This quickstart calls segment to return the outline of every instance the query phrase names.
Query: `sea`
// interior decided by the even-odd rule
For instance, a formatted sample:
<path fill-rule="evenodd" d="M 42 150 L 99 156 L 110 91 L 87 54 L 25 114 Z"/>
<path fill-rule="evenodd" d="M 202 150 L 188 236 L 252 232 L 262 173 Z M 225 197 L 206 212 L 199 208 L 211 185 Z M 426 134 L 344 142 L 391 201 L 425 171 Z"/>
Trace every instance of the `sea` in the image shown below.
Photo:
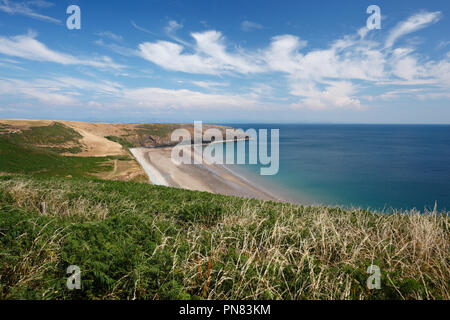
<path fill-rule="evenodd" d="M 322 205 L 346 208 L 360 208 L 389 213 L 399 210 L 409 210 L 413 209 L 423 212 L 436 209 L 440 212 L 450 211 L 450 125 L 368 125 L 302 124 L 225 124 L 245 130 L 252 128 L 257 130 L 264 129 L 270 130 L 279 128 L 279 172 L 272 176 L 260 176 L 260 165 L 225 165 L 233 172 L 284 201 L 308 205 Z M 272 147 L 269 140 L 268 151 Z M 249 147 L 246 151 L 247 161 Z"/>

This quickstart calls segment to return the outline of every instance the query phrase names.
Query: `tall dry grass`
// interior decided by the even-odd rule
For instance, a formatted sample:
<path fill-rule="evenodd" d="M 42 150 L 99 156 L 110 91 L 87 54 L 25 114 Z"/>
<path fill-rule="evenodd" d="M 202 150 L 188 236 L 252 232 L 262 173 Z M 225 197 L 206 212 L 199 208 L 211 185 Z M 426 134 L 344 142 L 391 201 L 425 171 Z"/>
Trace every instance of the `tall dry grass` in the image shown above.
<path fill-rule="evenodd" d="M 163 288 L 172 281 L 180 281 L 180 292 L 207 299 L 371 299 L 375 298 L 426 299 L 449 299 L 450 263 L 449 214 L 432 211 L 421 213 L 414 211 L 390 214 L 380 214 L 357 209 L 351 210 L 321 207 L 304 207 L 296 205 L 240 199 L 151 186 L 82 180 L 74 181 L 53 179 L 48 181 L 19 177 L 0 181 L 0 190 L 8 191 L 15 207 L 34 212 L 37 217 L 43 215 L 39 210 L 39 202 L 46 201 L 48 208 L 45 214 L 49 219 L 48 225 L 40 226 L 33 243 L 12 269 L 14 273 L 13 287 L 19 287 L 25 283 L 42 278 L 52 269 L 63 268 L 61 254 L 67 232 L 56 224 L 62 217 L 78 223 L 102 221 L 123 215 L 136 217 L 135 229 L 141 228 L 144 235 L 149 232 L 159 241 L 151 250 L 143 246 L 139 266 L 131 265 L 128 271 L 106 288 L 100 297 L 105 299 L 122 298 L 127 287 L 126 298 L 164 298 L 163 289 L 149 294 L 147 273 L 135 270 L 150 268 L 158 274 L 157 287 Z M 180 221 L 179 211 L 189 203 L 202 203 L 211 202 L 223 209 L 219 217 L 210 224 L 202 220 Z M 368 290 L 365 282 L 369 275 L 365 272 L 369 265 L 379 265 L 382 275 L 382 290 Z M 154 269 L 155 258 L 164 254 L 171 256 L 163 262 L 164 273 Z M 124 186 L 124 190 L 110 191 L 110 186 Z M 121 232 L 122 225 L 117 224 L 117 233 Z M 53 224 L 51 233 L 44 231 Z M 128 255 L 138 254 L 130 251 Z"/>
<path fill-rule="evenodd" d="M 186 288 L 198 286 L 197 281 L 203 281 L 200 286 L 209 288 L 205 297 L 209 299 L 256 299 L 262 297 L 281 299 L 347 299 L 351 298 L 366 299 L 373 296 L 373 292 L 368 290 L 359 292 L 357 296 L 351 291 L 357 281 L 352 271 L 363 270 L 372 264 L 379 265 L 384 276 L 382 284 L 391 287 L 404 299 L 450 299 L 449 288 L 450 273 L 449 262 L 449 220 L 432 211 L 421 214 L 414 212 L 387 215 L 367 213 L 357 210 L 352 212 L 316 207 L 299 213 L 294 205 L 281 205 L 271 228 L 265 228 L 268 217 L 261 216 L 257 207 L 245 204 L 238 212 L 224 216 L 222 227 L 211 231 L 209 237 L 209 250 L 205 253 L 203 243 L 199 241 L 206 230 L 194 226 L 190 227 L 186 237 L 180 237 L 174 242 L 179 246 L 187 240 L 190 250 L 190 255 L 178 262 L 186 274 L 185 281 Z M 417 280 L 425 288 L 424 292 L 408 291 L 408 296 L 404 296 L 398 283 L 391 279 L 391 273 L 397 273 L 401 278 Z M 198 266 L 212 265 L 208 276 L 217 279 L 211 287 L 210 277 L 199 277 Z M 225 281 L 233 283 L 226 292 L 222 288 Z M 427 287 L 433 287 L 433 292 L 438 292 L 442 295 L 438 297 L 428 291 Z M 230 259 L 230 250 L 236 254 L 236 259 Z M 364 275 L 363 280 L 370 275 Z"/>

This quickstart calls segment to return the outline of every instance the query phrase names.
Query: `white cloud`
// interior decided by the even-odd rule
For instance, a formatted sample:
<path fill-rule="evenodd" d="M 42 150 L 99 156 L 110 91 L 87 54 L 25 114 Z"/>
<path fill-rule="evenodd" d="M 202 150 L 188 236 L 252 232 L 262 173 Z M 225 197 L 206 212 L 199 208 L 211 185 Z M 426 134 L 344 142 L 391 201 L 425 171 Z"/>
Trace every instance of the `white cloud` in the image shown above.
<path fill-rule="evenodd" d="M 446 90 L 450 90 L 450 51 L 445 58 L 439 61 L 435 62 L 429 62 L 425 65 L 426 71 L 427 76 L 433 79 L 437 79 L 437 84 L 442 87 Z"/>
<path fill-rule="evenodd" d="M 133 21 L 131 21 L 132 26 L 138 30 L 151 35 L 155 36 L 159 36 L 158 34 L 151 31 L 138 25 Z"/>
<path fill-rule="evenodd" d="M 265 52 L 265 60 L 271 71 L 286 72 L 291 94 L 301 97 L 301 101 L 291 106 L 318 110 L 334 108 L 346 108 L 363 109 L 360 101 L 356 98 L 357 88 L 350 80 L 377 81 L 385 77 L 385 68 L 386 60 L 384 54 L 377 49 L 373 43 L 359 40 L 354 37 L 345 37 L 332 43 L 329 48 L 320 50 L 313 50 L 304 53 L 300 51 L 305 49 L 307 45 L 306 41 L 302 41 L 297 37 L 290 35 L 284 35 L 273 38 L 270 47 Z M 318 85 L 325 86 L 325 90 L 319 90 Z"/>
<path fill-rule="evenodd" d="M 297 37 L 290 35 L 283 35 L 272 38 L 271 44 L 269 48 L 265 53 L 265 60 L 270 69 L 283 72 L 290 73 L 300 70 L 300 63 L 303 56 L 297 51 L 307 45 L 307 41 L 302 41 Z"/>
<path fill-rule="evenodd" d="M 324 78 L 374 80 L 384 77 L 385 58 L 382 52 L 373 48 L 371 43 L 363 44 L 351 38 L 344 38 L 333 43 L 330 48 L 322 50 L 315 50 L 303 54 L 299 51 L 307 46 L 307 42 L 291 35 L 282 35 L 273 38 L 270 45 L 267 49 L 254 52 L 246 52 L 242 49 L 232 53 L 227 50 L 224 38 L 220 32 L 213 31 L 191 34 L 196 43 L 190 54 L 182 45 L 166 41 L 160 41 L 153 43 L 147 42 L 139 45 L 140 55 L 144 58 L 166 69 L 180 72 L 215 75 L 227 73 L 252 74 L 267 72 L 281 72 L 289 74 L 294 78 L 319 81 Z"/>
<path fill-rule="evenodd" d="M 381 95 L 380 98 L 384 100 L 389 100 L 397 98 L 400 96 L 405 95 L 411 95 L 415 96 L 418 93 L 423 91 L 423 89 L 399 89 L 395 90 L 389 91 Z"/>
<path fill-rule="evenodd" d="M 36 98 L 40 101 L 48 105 L 63 106 L 75 105 L 78 104 L 77 100 L 72 97 L 65 94 L 62 94 L 42 91 L 41 87 L 40 89 L 29 88 L 21 88 L 20 91 L 23 94 L 30 97 Z"/>
<path fill-rule="evenodd" d="M 154 43 L 146 42 L 139 45 L 140 54 L 143 58 L 169 70 L 201 74 L 218 74 L 232 72 L 245 74 L 263 71 L 254 58 L 243 53 L 231 53 L 227 52 L 222 34 L 216 31 L 207 31 L 200 33 L 192 33 L 191 35 L 197 43 L 193 53 L 187 53 L 184 47 L 176 43 L 165 41 L 158 41 Z"/>
<path fill-rule="evenodd" d="M 248 54 L 244 52 L 230 53 L 226 51 L 225 40 L 221 33 L 216 31 L 206 31 L 208 32 L 196 33 L 191 33 L 192 37 L 196 40 L 196 49 L 202 54 L 212 58 L 218 66 L 227 71 L 233 71 L 244 74 L 261 72 L 264 69 L 259 65 L 258 56 L 254 54 Z"/>
<path fill-rule="evenodd" d="M 94 34 L 100 37 L 107 38 L 114 41 L 121 42 L 123 41 L 123 37 L 112 32 L 108 31 L 104 31 L 102 32 L 98 32 Z"/>
<path fill-rule="evenodd" d="M 397 40 L 401 37 L 408 34 L 424 28 L 431 24 L 435 23 L 439 21 L 441 17 L 441 12 L 437 11 L 438 12 L 423 12 L 415 15 L 400 23 L 395 27 L 391 30 L 386 40 L 385 45 L 387 47 L 392 47 Z"/>
<path fill-rule="evenodd" d="M 241 23 L 241 30 L 247 32 L 249 32 L 255 30 L 263 29 L 264 27 L 260 24 L 246 20 Z"/>
<path fill-rule="evenodd" d="M 422 100 L 435 99 L 450 99 L 450 92 L 431 92 L 433 93 L 429 93 L 421 94 L 417 95 L 418 98 Z"/>
<path fill-rule="evenodd" d="M 450 45 L 450 41 L 440 41 L 440 42 L 437 47 L 440 49 L 441 48 L 448 47 L 446 46 Z"/>
<path fill-rule="evenodd" d="M 368 26 L 363 26 L 365 27 L 360 28 L 357 33 L 358 33 L 358 34 L 363 41 L 370 30 L 366 27 Z"/>
<path fill-rule="evenodd" d="M 166 32 L 170 34 L 177 31 L 178 30 L 184 27 L 183 26 L 183 25 L 178 23 L 174 20 L 170 20 L 168 24 L 165 29 Z"/>
<path fill-rule="evenodd" d="M 0 79 L 0 95 L 17 95 L 21 97 L 25 96 L 27 98 L 37 99 L 39 101 L 47 105 L 62 106 L 75 105 L 78 103 L 75 98 L 66 94 L 58 93 L 54 88 L 44 87 L 38 85 L 34 83 L 20 80 L 12 79 Z"/>
<path fill-rule="evenodd" d="M 417 61 L 414 57 L 410 56 L 406 56 L 406 57 L 395 60 L 393 64 L 393 74 L 401 78 L 408 80 L 414 80 L 419 76 L 424 74 L 425 69 L 421 66 L 418 65 Z"/>
<path fill-rule="evenodd" d="M 51 88 L 55 88 L 59 90 L 79 90 L 94 91 L 98 95 L 108 95 L 112 96 L 120 94 L 120 93 L 123 88 L 121 84 L 109 81 L 101 80 L 91 81 L 72 77 L 64 76 L 55 76 L 52 80 L 40 79 L 35 80 L 34 82 L 37 86 Z"/>
<path fill-rule="evenodd" d="M 49 22 L 56 23 L 61 23 L 61 20 L 48 16 L 41 14 L 36 12 L 32 7 L 46 8 L 52 6 L 53 4 L 49 2 L 41 0 L 30 1 L 26 2 L 15 2 L 8 0 L 0 0 L 0 11 L 2 11 L 12 15 L 23 15 L 32 18 Z"/>
<path fill-rule="evenodd" d="M 89 101 L 88 104 L 89 106 L 94 107 L 101 107 L 104 106 L 100 103 L 95 101 Z"/>
<path fill-rule="evenodd" d="M 45 105 L 60 106 L 80 106 L 101 107 L 105 106 L 119 108 L 130 108 L 130 106 L 151 111 L 158 110 L 190 110 L 219 109 L 236 110 L 261 108 L 266 105 L 255 97 L 229 94 L 220 94 L 204 93 L 187 89 L 176 90 L 153 87 L 129 88 L 113 82 L 102 80 L 87 80 L 71 77 L 57 76 L 51 79 L 36 79 L 27 81 L 11 78 L 0 79 L 0 98 L 5 102 L 8 98 L 18 102 L 24 99 L 37 101 Z M 105 99 L 112 102 L 105 104 Z"/>
<path fill-rule="evenodd" d="M 35 39 L 35 34 L 29 34 L 9 37 L 0 36 L 0 54 L 36 61 L 51 62 L 66 65 L 81 65 L 109 69 L 120 69 L 124 67 L 116 64 L 108 57 L 103 57 L 99 60 L 91 59 L 82 59 L 75 57 L 72 55 L 56 51 L 50 49 L 44 44 Z"/>
<path fill-rule="evenodd" d="M 89 103 L 98 98 L 106 99 L 111 98 L 115 100 L 122 98 L 125 89 L 121 84 L 102 79 L 88 80 L 66 76 L 55 76 L 50 79 L 40 78 L 26 81 L 13 78 L 0 78 L 0 97 L 5 98 L 10 97 L 15 101 L 19 101 L 24 98 L 39 101 L 45 105 L 62 106 L 79 106 L 83 105 L 82 100 L 87 101 L 88 106 L 98 106 L 100 105 Z"/>
<path fill-rule="evenodd" d="M 220 87 L 229 86 L 229 83 L 227 82 L 223 82 L 205 81 L 192 81 L 193 84 L 200 87 L 207 89 L 216 87 Z"/>
<path fill-rule="evenodd" d="M 370 80 L 373 81 L 383 77 L 385 68 L 385 57 L 379 50 L 372 48 L 368 45 L 348 39 L 337 40 L 329 49 L 311 51 L 303 56 L 298 63 L 297 69 L 296 76 L 302 78 L 319 80 L 325 78 L 348 79 Z"/>
<path fill-rule="evenodd" d="M 202 74 L 216 74 L 220 72 L 219 68 L 211 58 L 206 57 L 202 57 L 196 54 L 189 54 L 183 53 L 184 48 L 181 45 L 166 41 L 159 41 L 155 43 L 146 42 L 139 45 L 140 53 L 141 57 L 158 65 L 168 70 Z"/>
<path fill-rule="evenodd" d="M 237 95 L 208 94 L 184 89 L 180 90 L 176 90 L 157 88 L 141 88 L 139 89 L 128 89 L 124 90 L 123 97 L 127 102 L 125 103 L 132 103 L 137 106 L 152 109 L 156 108 L 185 109 L 202 109 L 233 108 L 237 109 L 246 108 L 254 108 L 259 105 L 258 101 L 250 99 Z"/>
<path fill-rule="evenodd" d="M 53 7 L 54 5 L 54 3 L 48 1 L 42 0 L 29 0 L 31 1 L 26 1 L 26 4 L 30 5 L 28 6 L 33 6 L 41 8 L 46 8 Z"/>
<path fill-rule="evenodd" d="M 193 41 L 189 44 L 175 37 L 174 32 L 183 26 L 172 19 L 164 31 L 173 41 L 142 42 L 136 50 L 123 47 L 115 43 L 105 44 L 101 38 L 96 44 L 106 46 L 124 55 L 141 57 L 167 70 L 196 74 L 220 76 L 216 81 L 186 81 L 211 92 L 206 93 L 189 90 L 174 90 L 150 87 L 131 89 L 110 81 L 90 81 L 67 77 L 56 77 L 52 80 L 39 79 L 32 84 L 19 84 L 22 93 L 31 98 L 44 99 L 38 92 L 41 87 L 43 92 L 52 95 L 67 95 L 69 100 L 65 100 L 60 96 L 54 96 L 54 100 L 65 104 L 74 103 L 77 91 L 88 105 L 97 106 L 99 96 L 114 98 L 114 104 L 161 109 L 165 107 L 172 109 L 185 108 L 253 108 L 267 104 L 261 103 L 266 99 L 274 99 L 274 88 L 258 85 L 249 86 L 244 84 L 243 88 L 248 88 L 246 95 L 224 94 L 214 94 L 218 87 L 230 85 L 221 77 L 231 75 L 259 83 L 266 75 L 273 76 L 276 82 L 282 77 L 290 94 L 285 97 L 290 101 L 296 101 L 291 107 L 317 110 L 340 109 L 351 109 L 360 110 L 368 107 L 361 103 L 378 99 L 394 99 L 404 95 L 447 97 L 450 86 L 450 54 L 436 61 L 417 53 L 414 48 L 397 48 L 393 46 L 400 37 L 425 27 L 438 20 L 440 12 L 417 14 L 400 23 L 390 32 L 386 43 L 374 41 L 374 37 L 366 37 L 367 30 L 363 28 L 354 34 L 340 38 L 320 48 L 309 48 L 307 41 L 293 35 L 280 35 L 272 38 L 266 47 L 252 51 L 230 45 L 222 33 L 213 30 L 191 34 Z M 113 68 L 114 62 L 108 58 L 98 60 L 78 57 L 50 49 L 30 35 L 12 37 L 0 37 L 0 54 L 37 61 L 49 61 L 65 65 L 81 65 L 102 68 Z M 387 92 L 371 96 L 365 91 L 361 97 L 360 92 L 375 85 L 379 91 L 386 90 L 384 86 L 390 86 Z M 114 39 L 110 34 L 102 33 L 103 37 Z M 412 85 L 423 86 L 419 89 L 410 89 Z"/>
<path fill-rule="evenodd" d="M 303 97 L 299 102 L 291 105 L 294 108 L 306 108 L 316 110 L 324 110 L 336 108 L 341 109 L 355 109 L 360 110 L 366 108 L 358 99 L 354 97 L 356 90 L 355 86 L 350 81 L 338 81 L 336 82 L 329 82 L 327 86 L 323 90 L 319 90 L 313 83 L 301 83 L 290 93 Z"/>
<path fill-rule="evenodd" d="M 418 63 L 417 58 L 412 55 L 412 51 L 399 54 L 388 49 L 384 50 L 378 42 L 364 40 L 367 33 L 366 28 L 361 28 L 356 35 L 348 36 L 339 39 L 324 49 L 306 50 L 307 42 L 292 35 L 282 35 L 272 38 L 270 45 L 267 49 L 251 52 L 247 52 L 242 49 L 231 52 L 227 49 L 225 39 L 219 31 L 209 31 L 190 34 L 195 39 L 195 44 L 190 51 L 180 44 L 164 41 L 142 43 L 139 47 L 141 56 L 150 61 L 166 69 L 190 73 L 217 75 L 226 73 L 249 74 L 268 72 L 285 72 L 289 83 L 297 83 L 301 81 L 323 83 L 323 79 L 347 80 L 358 80 L 375 82 L 380 81 L 385 81 L 392 75 L 410 81 L 416 80 L 424 71 Z M 390 33 L 386 42 L 389 47 L 393 45 L 397 39 L 412 32 L 423 28 L 439 20 L 440 12 L 424 13 L 417 14 L 398 24 Z"/>

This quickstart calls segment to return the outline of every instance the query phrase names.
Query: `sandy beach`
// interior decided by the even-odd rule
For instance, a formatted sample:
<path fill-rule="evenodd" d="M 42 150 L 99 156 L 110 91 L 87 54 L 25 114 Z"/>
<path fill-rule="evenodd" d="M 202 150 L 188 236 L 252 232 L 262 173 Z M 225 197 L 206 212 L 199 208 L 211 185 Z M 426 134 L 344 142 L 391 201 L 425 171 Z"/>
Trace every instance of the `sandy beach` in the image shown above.
<path fill-rule="evenodd" d="M 192 190 L 209 192 L 213 193 L 265 200 L 280 200 L 259 188 L 258 188 L 221 165 L 217 164 L 209 164 L 205 162 L 202 164 L 176 164 L 171 159 L 172 147 L 166 147 L 164 148 L 134 148 L 130 150 L 136 159 L 141 165 L 149 177 L 151 184 L 175 187 Z M 188 152 L 192 151 L 190 146 L 183 151 Z M 195 153 L 191 156 L 198 156 Z"/>

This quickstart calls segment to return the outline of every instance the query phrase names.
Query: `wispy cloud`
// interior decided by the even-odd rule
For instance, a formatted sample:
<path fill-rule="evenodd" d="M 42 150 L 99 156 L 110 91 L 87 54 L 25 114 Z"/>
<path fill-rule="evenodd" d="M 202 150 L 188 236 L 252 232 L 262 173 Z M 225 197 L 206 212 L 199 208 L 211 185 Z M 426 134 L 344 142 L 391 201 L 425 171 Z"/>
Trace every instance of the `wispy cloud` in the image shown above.
<path fill-rule="evenodd" d="M 178 30 L 184 27 L 183 26 L 183 25 L 174 20 L 170 20 L 167 26 L 165 27 L 165 31 L 170 34 L 177 31 Z"/>
<path fill-rule="evenodd" d="M 107 69 L 120 69 L 124 67 L 115 63 L 114 63 L 111 58 L 105 56 L 100 59 L 90 59 L 88 58 L 84 59 L 78 58 L 72 55 L 60 52 L 50 49 L 43 43 L 35 39 L 36 35 L 30 32 L 29 34 L 9 37 L 0 36 L 0 54 L 35 61 L 51 62 L 66 65 L 81 65 Z"/>
<path fill-rule="evenodd" d="M 450 41 L 440 41 L 440 42 L 437 47 L 440 48 L 444 48 L 450 45 Z"/>
<path fill-rule="evenodd" d="M 394 99 L 402 95 L 414 95 L 422 91 L 422 89 L 412 89 L 408 88 L 406 89 L 400 89 L 389 91 L 381 95 L 380 98 L 385 100 L 389 100 Z"/>
<path fill-rule="evenodd" d="M 127 101 L 123 105 L 132 104 L 142 108 L 155 109 L 167 108 L 176 110 L 181 109 L 195 110 L 204 109 L 220 109 L 224 108 L 236 110 L 261 108 L 264 104 L 260 101 L 240 95 L 232 95 L 203 93 L 186 89 L 178 90 L 155 88 L 142 88 L 138 89 L 128 89 L 124 90 L 123 97 Z"/>
<path fill-rule="evenodd" d="M 131 25 L 136 29 L 140 31 L 144 32 L 151 35 L 159 37 L 159 34 L 156 33 L 145 28 L 138 25 L 133 21 L 131 21 Z"/>
<path fill-rule="evenodd" d="M 105 42 L 103 39 L 99 39 L 95 41 L 95 44 L 108 49 L 118 54 L 129 57 L 134 56 L 139 56 L 139 54 L 138 50 L 132 49 L 119 44 L 113 42 L 109 43 Z"/>
<path fill-rule="evenodd" d="M 124 109 L 133 106 L 138 109 L 151 111 L 160 110 L 180 110 L 219 109 L 236 110 L 262 108 L 265 104 L 257 99 L 241 95 L 205 93 L 186 89 L 177 90 L 154 87 L 147 87 L 129 88 L 118 83 L 100 79 L 90 80 L 64 76 L 56 76 L 50 79 L 21 80 L 10 78 L 0 78 L 0 96 L 6 95 L 22 99 L 35 100 L 53 106 L 66 106 L 70 107 L 87 105 L 91 107 L 103 107 L 105 99 L 111 99 L 112 103 L 107 104 L 111 107 Z"/>
<path fill-rule="evenodd" d="M 241 23 L 241 30 L 247 32 L 253 31 L 256 30 L 264 29 L 264 27 L 260 24 L 246 20 Z"/>
<path fill-rule="evenodd" d="M 40 20 L 55 23 L 61 23 L 61 20 L 45 15 L 36 12 L 34 8 L 47 8 L 53 6 L 53 3 L 41 0 L 37 0 L 31 1 L 20 2 L 8 0 L 0 0 L 0 11 L 2 11 L 12 15 L 21 15 Z"/>
<path fill-rule="evenodd" d="M 0 79 L 0 94 L 5 95 L 9 95 L 12 93 L 19 96 L 28 98 L 35 99 L 45 104 L 57 106 L 65 106 L 74 105 L 78 103 L 76 98 L 66 93 L 65 94 L 56 92 L 54 87 L 47 87 L 37 84 L 33 82 L 14 79 Z"/>
<path fill-rule="evenodd" d="M 98 32 L 94 34 L 96 35 L 103 38 L 107 38 L 114 41 L 121 42 L 123 41 L 123 37 L 112 32 L 108 31 L 104 31 L 102 32 Z"/>
<path fill-rule="evenodd" d="M 202 88 L 208 89 L 216 87 L 224 87 L 229 86 L 229 83 L 227 82 L 223 82 L 205 81 L 192 81 L 192 84 Z"/>
<path fill-rule="evenodd" d="M 412 16 L 405 21 L 401 22 L 395 27 L 391 30 L 386 40 L 385 45 L 387 47 L 392 47 L 397 40 L 401 37 L 408 34 L 424 28 L 431 24 L 435 23 L 439 21 L 441 17 L 441 12 L 438 11 L 434 12 L 423 12 Z"/>

